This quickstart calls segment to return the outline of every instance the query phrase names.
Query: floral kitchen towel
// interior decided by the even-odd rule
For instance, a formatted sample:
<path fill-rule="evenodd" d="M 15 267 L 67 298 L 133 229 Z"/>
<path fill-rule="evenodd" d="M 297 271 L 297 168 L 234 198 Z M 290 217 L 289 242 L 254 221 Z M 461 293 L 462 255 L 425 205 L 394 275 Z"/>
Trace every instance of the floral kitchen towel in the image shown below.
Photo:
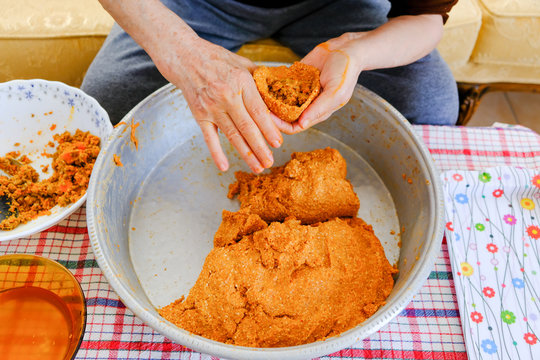
<path fill-rule="evenodd" d="M 481 171 L 449 171 L 442 174 L 445 195 L 446 225 L 446 234 L 461 320 L 469 359 L 540 359 L 540 172 L 523 168 L 497 167 Z"/>

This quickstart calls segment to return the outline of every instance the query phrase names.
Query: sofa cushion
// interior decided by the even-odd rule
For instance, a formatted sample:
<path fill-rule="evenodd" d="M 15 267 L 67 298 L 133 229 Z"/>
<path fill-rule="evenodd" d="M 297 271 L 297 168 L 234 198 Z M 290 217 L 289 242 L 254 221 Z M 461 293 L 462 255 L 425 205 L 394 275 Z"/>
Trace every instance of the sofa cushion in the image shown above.
<path fill-rule="evenodd" d="M 61 81 L 74 86 L 80 85 L 85 72 L 97 52 L 101 46 L 113 23 L 113 19 L 101 6 L 97 0 L 78 0 L 74 1 L 58 0 L 37 1 L 33 0 L 0 0 L 0 7 L 3 15 L 0 25 L 0 82 L 15 79 L 41 78 Z"/>
<path fill-rule="evenodd" d="M 536 67 L 540 66 L 540 1 L 536 0 L 480 0 L 483 13 L 483 20 L 476 47 L 471 61 L 478 63 L 527 66 Z"/>
<path fill-rule="evenodd" d="M 449 14 L 449 18 L 444 27 L 444 31 L 443 36 L 438 46 L 438 49 L 443 57 L 451 67 L 457 67 L 463 65 L 468 62 L 474 48 L 476 42 L 482 19 L 482 15 L 476 0 L 460 0 L 452 9 Z"/>
<path fill-rule="evenodd" d="M 300 60 L 300 57 L 294 53 L 291 49 L 282 45 L 273 39 L 262 39 L 260 40 L 246 43 L 238 50 L 238 54 L 254 61 L 261 61 L 278 62 L 291 63 Z"/>

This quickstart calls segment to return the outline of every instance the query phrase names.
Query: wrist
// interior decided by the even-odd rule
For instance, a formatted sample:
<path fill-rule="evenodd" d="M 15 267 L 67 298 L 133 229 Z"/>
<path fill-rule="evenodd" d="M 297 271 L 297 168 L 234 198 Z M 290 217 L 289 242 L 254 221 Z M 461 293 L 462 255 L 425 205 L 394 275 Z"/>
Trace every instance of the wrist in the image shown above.
<path fill-rule="evenodd" d="M 372 70 L 375 68 L 371 62 L 372 62 L 374 58 L 373 49 L 373 44 L 369 40 L 369 33 L 362 33 L 362 36 L 351 40 L 347 47 L 348 47 L 348 51 L 355 60 L 355 65 L 359 73 L 363 71 Z"/>

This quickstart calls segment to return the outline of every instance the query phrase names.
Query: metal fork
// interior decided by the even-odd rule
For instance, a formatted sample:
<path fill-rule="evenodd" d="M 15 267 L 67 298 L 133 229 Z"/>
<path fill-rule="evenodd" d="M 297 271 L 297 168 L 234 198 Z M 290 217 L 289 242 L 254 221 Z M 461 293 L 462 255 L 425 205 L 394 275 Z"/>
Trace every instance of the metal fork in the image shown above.
<path fill-rule="evenodd" d="M 0 222 L 9 217 L 13 215 L 13 211 L 10 211 L 11 201 L 9 197 L 5 196 L 0 196 Z M 24 165 L 19 160 L 9 157 L 11 158 L 8 158 L 11 164 L 19 166 L 20 166 Z M 0 168 L 0 176 L 3 176 L 10 177 L 10 175 L 6 173 L 2 170 Z"/>

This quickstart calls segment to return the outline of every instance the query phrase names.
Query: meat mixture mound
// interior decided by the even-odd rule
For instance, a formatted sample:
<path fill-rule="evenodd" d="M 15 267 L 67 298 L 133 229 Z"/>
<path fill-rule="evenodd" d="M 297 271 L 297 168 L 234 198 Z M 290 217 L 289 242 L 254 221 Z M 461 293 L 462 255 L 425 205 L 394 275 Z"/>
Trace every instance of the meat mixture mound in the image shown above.
<path fill-rule="evenodd" d="M 270 94 L 275 98 L 288 105 L 300 107 L 302 105 L 307 101 L 311 92 L 311 83 L 309 80 L 297 79 L 267 79 L 267 84 Z"/>
<path fill-rule="evenodd" d="M 287 217 L 292 216 L 307 224 L 323 221 L 337 217 L 352 217 L 357 214 L 359 207 L 359 200 L 350 182 L 346 179 L 347 169 L 345 160 L 337 150 L 329 148 L 305 152 L 293 153 L 290 161 L 283 166 L 271 169 L 271 173 L 257 176 L 250 173 L 240 172 L 234 173 L 237 181 L 229 187 L 228 197 L 232 198 L 237 195 L 241 205 L 241 209 L 246 209 L 250 213 L 259 215 L 264 221 L 282 221 Z"/>
<path fill-rule="evenodd" d="M 279 347 L 305 344 L 339 334 L 363 322 L 377 311 L 385 302 L 393 287 L 393 275 L 397 270 L 391 266 L 385 256 L 384 251 L 371 226 L 355 217 L 356 213 L 341 217 L 333 215 L 341 205 L 340 201 L 332 205 L 329 200 L 339 198 L 337 190 L 325 187 L 330 192 L 323 215 L 308 217 L 316 220 L 307 222 L 290 215 L 282 220 L 266 220 L 249 207 L 244 207 L 238 212 L 223 211 L 223 220 L 215 235 L 213 249 L 207 257 L 198 279 L 186 298 L 183 297 L 158 311 L 164 318 L 188 331 L 220 342 L 251 347 Z M 319 168 L 318 172 L 307 175 L 336 172 L 335 159 L 336 150 L 324 149 L 309 153 L 295 153 L 285 168 L 296 159 L 310 159 L 308 169 Z M 311 195 L 306 193 L 302 203 L 307 203 Z M 332 184 L 334 177 L 326 177 Z M 263 182 L 265 187 L 274 184 Z M 303 181 L 313 181 L 306 176 Z M 337 172 L 343 175 L 344 168 Z M 246 201 L 251 196 L 246 192 Z"/>
<path fill-rule="evenodd" d="M 55 205 L 66 206 L 80 199 L 86 192 L 94 163 L 100 151 L 100 138 L 87 132 L 77 130 L 73 135 L 66 131 L 62 134 L 56 134 L 53 138 L 58 144 L 55 154 L 47 155 L 52 158 L 52 164 L 53 174 L 47 179 L 39 181 L 39 174 L 30 164 L 30 160 L 19 152 L 11 152 L 0 158 L 0 169 L 10 176 L 0 176 L 0 198 L 7 201 L 10 205 L 9 214 L 0 224 L 0 230 L 11 230 L 19 225 L 32 220 L 42 215 L 48 215 Z"/>

